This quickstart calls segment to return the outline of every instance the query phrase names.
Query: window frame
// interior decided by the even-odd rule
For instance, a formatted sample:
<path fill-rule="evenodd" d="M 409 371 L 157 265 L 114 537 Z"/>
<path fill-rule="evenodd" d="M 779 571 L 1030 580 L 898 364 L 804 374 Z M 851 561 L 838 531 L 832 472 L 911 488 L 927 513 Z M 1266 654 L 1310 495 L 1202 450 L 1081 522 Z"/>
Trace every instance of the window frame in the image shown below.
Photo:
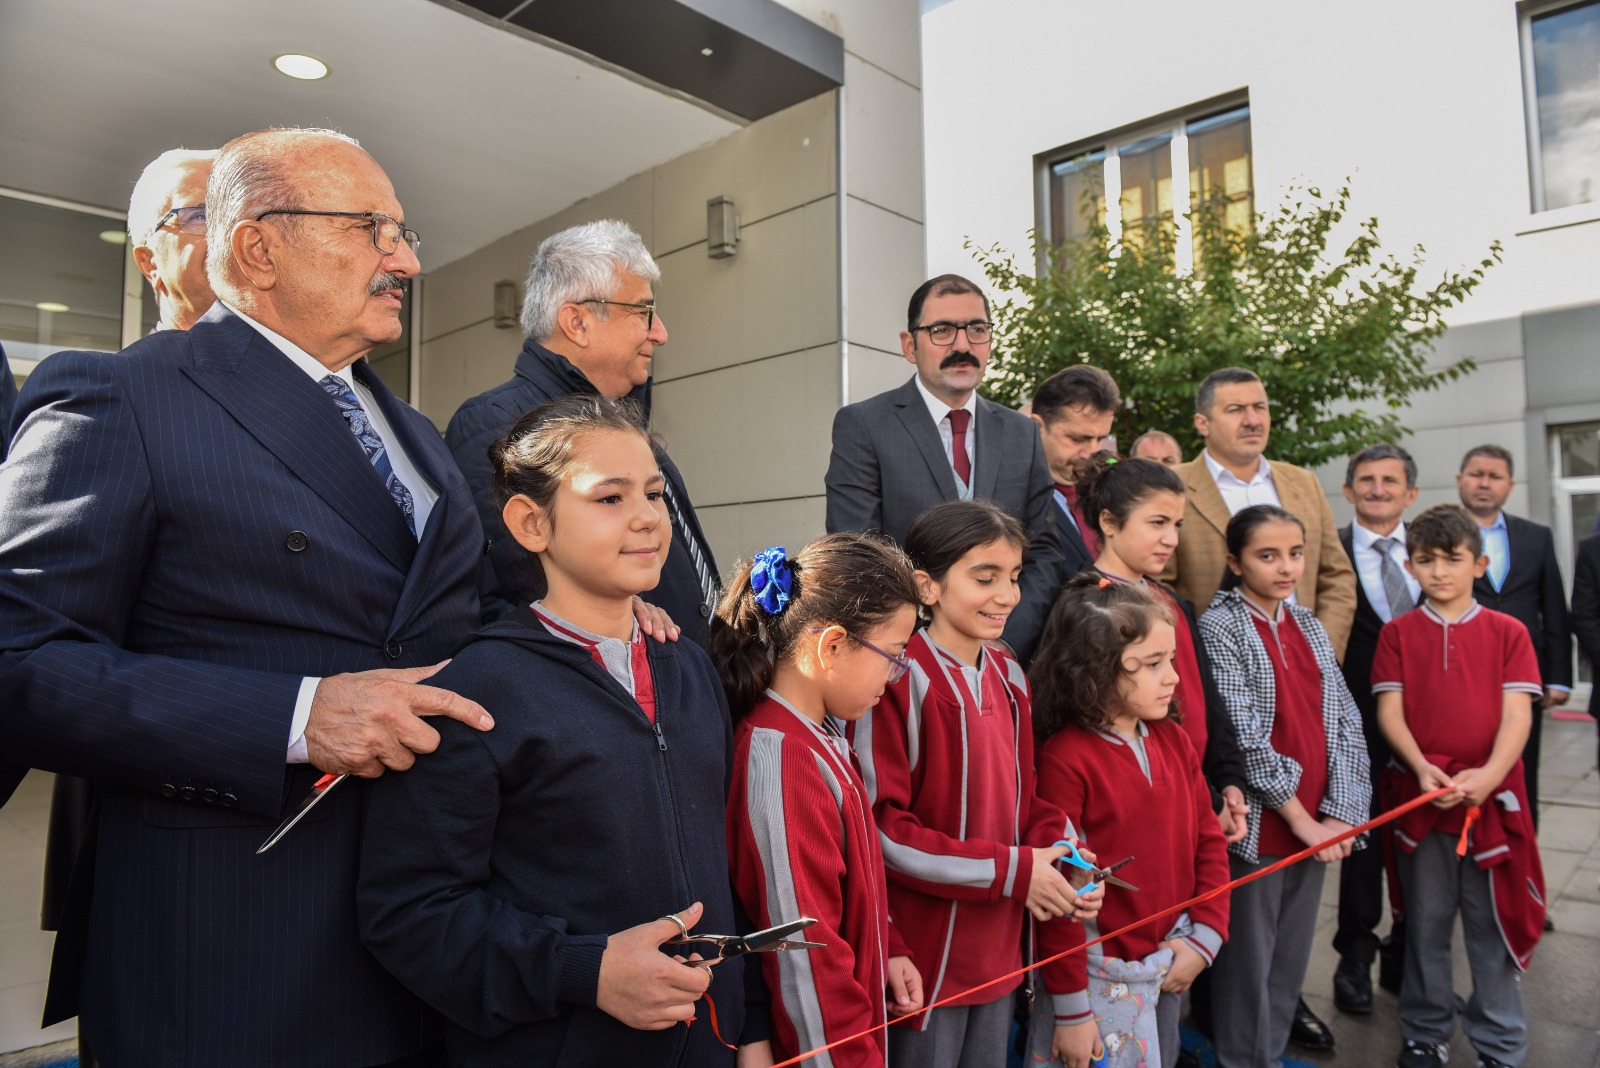
<path fill-rule="evenodd" d="M 1519 50 L 1521 67 L 1528 173 L 1528 209 L 1531 223 L 1518 234 L 1557 227 L 1600 218 L 1600 199 L 1558 208 L 1547 208 L 1543 166 L 1543 152 L 1533 48 L 1532 23 L 1539 18 L 1572 9 L 1595 5 L 1595 0 L 1525 0 L 1517 5 Z"/>

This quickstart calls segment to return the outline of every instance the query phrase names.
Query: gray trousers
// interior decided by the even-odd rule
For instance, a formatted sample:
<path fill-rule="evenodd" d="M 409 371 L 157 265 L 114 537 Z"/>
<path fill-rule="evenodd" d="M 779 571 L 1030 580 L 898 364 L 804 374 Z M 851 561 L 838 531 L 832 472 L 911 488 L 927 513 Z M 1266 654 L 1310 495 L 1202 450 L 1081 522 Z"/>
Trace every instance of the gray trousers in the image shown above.
<path fill-rule="evenodd" d="M 1232 891 L 1228 938 L 1212 968 L 1213 1036 L 1218 1068 L 1277 1068 L 1285 1049 L 1312 948 L 1326 865 L 1309 859 Z M 1281 858 L 1262 857 L 1258 866 L 1230 856 L 1230 876 L 1236 880 Z"/>
<path fill-rule="evenodd" d="M 1414 853 L 1397 852 L 1406 919 L 1406 956 L 1399 1002 L 1401 1035 L 1406 1039 L 1447 1045 L 1453 1036 L 1458 1005 L 1466 1038 L 1477 1052 L 1514 1066 L 1522 1065 L 1527 1053 L 1526 1027 L 1520 974 L 1501 936 L 1492 899 L 1490 872 L 1481 868 L 1470 858 L 1455 855 L 1456 835 L 1433 833 L 1426 836 Z M 1454 918 L 1459 911 L 1473 986 L 1472 996 L 1462 1005 L 1454 993 L 1452 981 L 1452 947 Z"/>
<path fill-rule="evenodd" d="M 1006 1062 L 1014 1000 L 1009 993 L 992 1002 L 980 1005 L 942 1007 L 929 1012 L 927 1029 L 919 1032 L 893 1026 L 888 1032 L 888 1057 L 890 1068 L 1003 1068 Z"/>

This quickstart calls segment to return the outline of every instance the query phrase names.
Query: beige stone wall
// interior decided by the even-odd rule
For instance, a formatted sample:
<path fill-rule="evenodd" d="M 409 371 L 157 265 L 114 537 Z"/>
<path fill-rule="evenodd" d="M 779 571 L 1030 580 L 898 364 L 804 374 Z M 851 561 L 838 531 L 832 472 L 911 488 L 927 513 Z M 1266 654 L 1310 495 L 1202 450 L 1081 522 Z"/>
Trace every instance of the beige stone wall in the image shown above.
<path fill-rule="evenodd" d="M 502 278 L 521 282 L 531 252 L 544 237 L 569 225 L 604 217 L 623 218 L 639 231 L 663 270 L 657 296 L 670 341 L 656 355 L 654 421 L 682 472 L 721 566 L 768 544 L 798 545 L 823 531 L 823 485 L 832 416 L 839 405 L 896 386 L 910 374 L 896 343 L 907 297 L 923 277 L 921 121 L 917 0 L 852 0 L 816 12 L 795 0 L 789 5 L 846 37 L 846 87 L 787 109 L 613 187 L 426 275 L 422 290 L 421 371 L 415 396 L 422 411 L 442 427 L 462 401 L 509 378 L 521 331 L 495 328 L 492 321 L 493 285 Z M 717 194 L 734 198 L 743 224 L 737 255 L 716 261 L 707 256 L 705 203 Z"/>

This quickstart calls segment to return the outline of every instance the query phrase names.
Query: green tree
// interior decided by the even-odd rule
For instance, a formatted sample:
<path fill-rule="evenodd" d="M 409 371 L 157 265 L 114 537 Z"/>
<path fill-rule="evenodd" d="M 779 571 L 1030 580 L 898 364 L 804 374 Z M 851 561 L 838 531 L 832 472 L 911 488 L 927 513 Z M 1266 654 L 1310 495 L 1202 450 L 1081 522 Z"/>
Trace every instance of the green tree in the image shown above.
<path fill-rule="evenodd" d="M 1054 245 L 1031 233 L 1037 273 L 1019 269 L 1012 255 L 997 245 L 983 250 L 966 242 L 1000 297 L 993 303 L 998 335 L 985 393 L 1015 407 L 1047 376 L 1074 363 L 1091 363 L 1113 374 L 1126 400 L 1114 427 L 1124 446 L 1148 428 L 1168 430 L 1194 455 L 1202 444 L 1193 429 L 1193 393 L 1206 374 L 1223 367 L 1242 366 L 1261 375 L 1273 404 L 1272 457 L 1310 467 L 1407 434 L 1398 414 L 1413 396 L 1474 370 L 1471 358 L 1435 370 L 1426 366 L 1432 342 L 1446 330 L 1444 314 L 1467 296 L 1502 255 L 1498 240 L 1474 268 L 1446 272 L 1431 288 L 1419 285 L 1424 250 L 1419 244 L 1407 261 L 1381 250 L 1376 217 L 1362 221 L 1342 251 L 1329 250 L 1330 237 L 1346 215 L 1351 194 L 1348 182 L 1329 198 L 1314 187 L 1292 189 L 1277 211 L 1255 215 L 1254 226 L 1244 232 L 1224 226 L 1221 204 L 1202 205 L 1190 215 L 1196 268 L 1182 274 L 1175 269 L 1176 233 L 1170 221 L 1133 229 L 1117 243 L 1094 215 L 1094 190 L 1083 201 L 1091 232 L 1081 239 Z"/>

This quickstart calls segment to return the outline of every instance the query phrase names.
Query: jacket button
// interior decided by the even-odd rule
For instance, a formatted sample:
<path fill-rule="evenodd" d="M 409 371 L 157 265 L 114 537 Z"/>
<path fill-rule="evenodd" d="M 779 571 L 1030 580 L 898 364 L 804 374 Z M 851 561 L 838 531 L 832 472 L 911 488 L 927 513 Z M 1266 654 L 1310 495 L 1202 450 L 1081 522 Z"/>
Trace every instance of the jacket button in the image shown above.
<path fill-rule="evenodd" d="M 712 611 L 711 605 L 703 603 L 698 606 L 699 614 L 704 618 L 709 618 Z"/>
<path fill-rule="evenodd" d="M 165 798 L 169 799 L 175 797 L 177 792 L 176 787 L 171 782 L 162 784 L 160 789 L 161 795 Z"/>
<path fill-rule="evenodd" d="M 304 551 L 308 545 L 309 541 L 307 536 L 304 532 L 296 530 L 289 533 L 286 538 L 285 543 L 286 547 L 289 551 L 298 553 Z"/>
<path fill-rule="evenodd" d="M 178 790 L 178 795 L 181 800 L 185 802 L 192 802 L 195 800 L 197 793 L 196 789 L 191 785 L 186 785 Z"/>
<path fill-rule="evenodd" d="M 392 639 L 385 645 L 385 653 L 392 659 L 399 659 L 403 651 L 403 644 L 397 639 Z"/>
<path fill-rule="evenodd" d="M 221 796 L 220 800 L 223 807 L 231 808 L 236 806 L 238 802 L 238 797 L 234 794 L 230 792 L 224 792 Z"/>
<path fill-rule="evenodd" d="M 207 787 L 201 792 L 202 800 L 207 804 L 216 804 L 219 798 L 219 791 L 212 787 Z"/>

